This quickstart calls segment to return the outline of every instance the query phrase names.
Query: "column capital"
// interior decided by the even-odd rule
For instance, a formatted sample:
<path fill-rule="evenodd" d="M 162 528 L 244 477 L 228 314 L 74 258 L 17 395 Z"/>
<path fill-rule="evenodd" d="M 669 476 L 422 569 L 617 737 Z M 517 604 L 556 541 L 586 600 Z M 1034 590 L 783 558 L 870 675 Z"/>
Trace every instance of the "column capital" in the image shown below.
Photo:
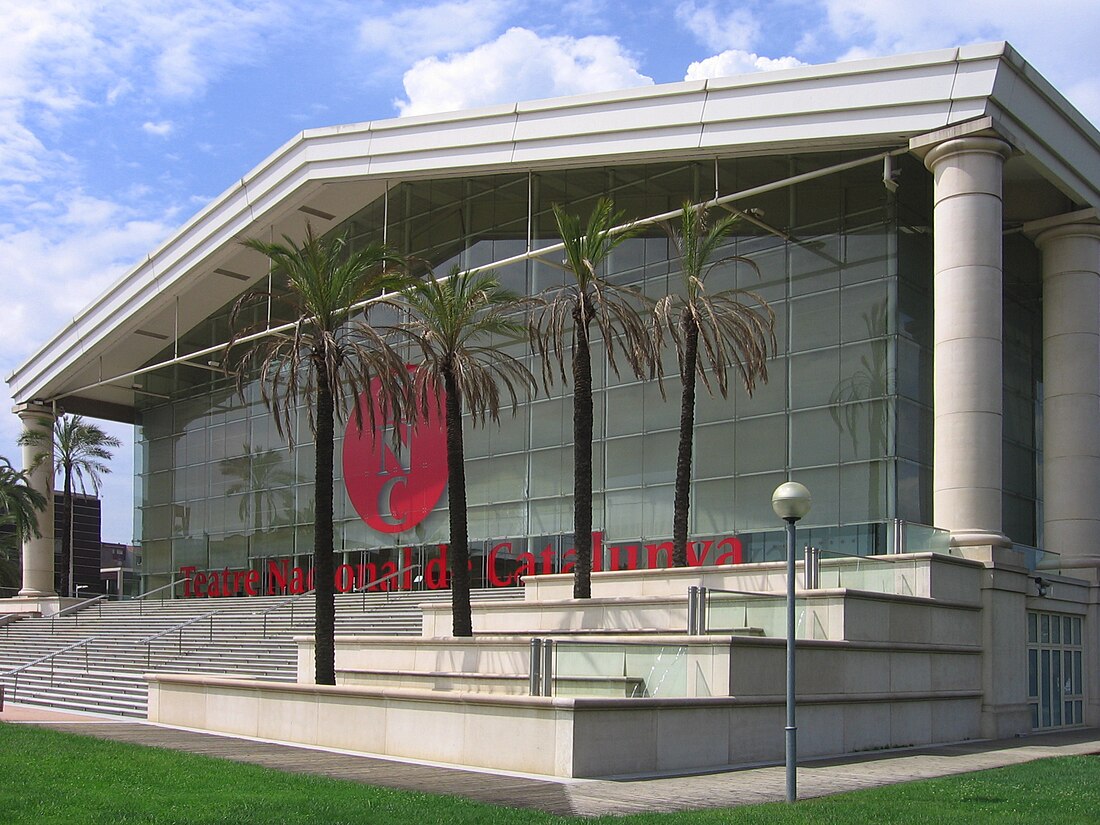
<path fill-rule="evenodd" d="M 925 166 L 930 170 L 934 171 L 936 166 L 949 158 L 965 154 L 986 154 L 998 156 L 1002 160 L 1008 159 L 1013 150 L 1010 144 L 998 138 L 982 136 L 966 136 L 948 139 L 933 146 L 924 157 Z"/>
<path fill-rule="evenodd" d="M 1077 222 L 1060 224 L 1042 230 L 1034 236 L 1034 243 L 1041 251 L 1053 242 L 1075 237 L 1095 239 L 1100 239 L 1100 222 L 1094 223 Z M 1043 276 L 1048 274 L 1044 268 Z"/>
<path fill-rule="evenodd" d="M 53 407 L 49 405 L 32 402 L 17 404 L 12 408 L 12 412 L 24 422 L 31 418 L 45 418 L 52 421 L 56 418 Z"/>

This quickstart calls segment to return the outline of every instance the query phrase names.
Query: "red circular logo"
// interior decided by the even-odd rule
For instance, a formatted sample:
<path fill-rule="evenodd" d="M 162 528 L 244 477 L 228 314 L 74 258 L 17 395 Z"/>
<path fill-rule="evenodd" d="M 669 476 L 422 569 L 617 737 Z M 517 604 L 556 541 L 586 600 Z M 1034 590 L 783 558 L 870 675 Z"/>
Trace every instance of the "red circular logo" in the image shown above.
<path fill-rule="evenodd" d="M 446 395 L 440 390 L 438 404 L 431 404 L 423 417 L 412 427 L 406 422 L 394 422 L 387 409 L 380 409 L 379 382 L 376 378 L 371 385 L 369 397 L 365 392 L 359 397 L 363 426 L 360 431 L 353 411 L 347 424 L 343 446 L 344 481 L 350 500 L 360 516 L 371 528 L 384 533 L 397 533 L 412 528 L 424 520 L 437 503 L 447 484 L 446 431 L 443 407 Z M 372 406 L 378 428 L 372 433 L 370 429 Z"/>

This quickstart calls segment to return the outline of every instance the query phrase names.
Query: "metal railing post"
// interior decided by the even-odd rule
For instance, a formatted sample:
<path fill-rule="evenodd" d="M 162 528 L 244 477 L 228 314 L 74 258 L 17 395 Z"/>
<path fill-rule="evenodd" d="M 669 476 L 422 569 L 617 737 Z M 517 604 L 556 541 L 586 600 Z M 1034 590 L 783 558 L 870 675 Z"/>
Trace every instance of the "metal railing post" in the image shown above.
<path fill-rule="evenodd" d="M 538 638 L 531 638 L 530 643 L 529 670 L 529 694 L 532 696 L 539 696 L 541 691 L 542 640 Z"/>
<path fill-rule="evenodd" d="M 707 612 L 708 590 L 707 586 L 700 586 L 697 603 L 697 608 L 698 612 L 696 620 L 696 625 L 699 636 L 707 634 Z"/>
<path fill-rule="evenodd" d="M 698 586 L 692 585 L 688 587 L 687 626 L 687 631 L 688 635 L 698 635 L 697 622 L 697 617 L 698 611 L 697 607 L 698 597 Z"/>
<path fill-rule="evenodd" d="M 553 639 L 544 639 L 542 649 L 542 656 L 543 662 L 541 674 L 542 686 L 542 691 L 541 695 L 549 697 L 553 695 L 553 654 L 555 643 Z"/>
<path fill-rule="evenodd" d="M 816 547 L 804 546 L 804 588 L 808 590 L 820 589 L 820 569 L 821 549 Z"/>

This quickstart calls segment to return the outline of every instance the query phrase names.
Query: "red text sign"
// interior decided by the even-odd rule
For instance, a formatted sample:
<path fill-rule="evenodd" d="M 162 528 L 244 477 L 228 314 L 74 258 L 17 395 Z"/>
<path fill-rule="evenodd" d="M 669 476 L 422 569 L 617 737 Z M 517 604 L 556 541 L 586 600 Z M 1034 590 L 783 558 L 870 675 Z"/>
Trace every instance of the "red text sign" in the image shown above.
<path fill-rule="evenodd" d="M 200 571 L 194 566 L 180 567 L 180 574 L 184 579 L 183 598 L 298 594 L 313 590 L 313 570 L 290 565 L 289 560 L 267 561 L 265 569 Z M 334 575 L 335 590 L 342 593 L 358 590 L 413 590 L 418 584 L 431 591 L 450 587 L 448 546 L 440 543 L 431 557 L 426 559 L 422 574 L 415 571 L 413 549 L 408 547 L 401 549 L 400 562 L 394 560 L 378 563 L 339 564 Z M 540 551 L 514 552 L 512 541 L 503 541 L 490 548 L 487 561 L 488 585 L 495 587 L 518 586 L 526 576 L 573 571 L 575 549 L 567 549 L 559 556 L 552 542 Z M 672 542 L 634 543 L 604 546 L 602 532 L 593 532 L 593 571 L 654 569 L 671 567 Z M 688 542 L 688 566 L 741 564 L 743 560 L 743 542 L 734 535 Z"/>

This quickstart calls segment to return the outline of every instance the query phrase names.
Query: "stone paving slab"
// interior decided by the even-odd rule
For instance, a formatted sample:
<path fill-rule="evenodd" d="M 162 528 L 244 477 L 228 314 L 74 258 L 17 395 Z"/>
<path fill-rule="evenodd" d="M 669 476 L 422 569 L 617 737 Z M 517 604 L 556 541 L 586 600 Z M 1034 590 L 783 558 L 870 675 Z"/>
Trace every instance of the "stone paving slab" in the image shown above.
<path fill-rule="evenodd" d="M 509 774 L 411 762 L 169 728 L 130 720 L 119 721 L 8 706 L 0 716 L 0 721 L 31 723 L 82 735 L 197 753 L 295 773 L 314 774 L 391 788 L 456 795 L 491 804 L 540 810 L 555 814 L 593 816 L 742 806 L 784 800 L 786 775 L 782 765 L 689 776 L 577 780 Z M 1047 757 L 1100 753 L 1100 729 L 1080 729 L 1004 740 L 961 743 L 937 747 L 874 753 L 804 763 L 797 772 L 800 799 L 1016 764 Z"/>

